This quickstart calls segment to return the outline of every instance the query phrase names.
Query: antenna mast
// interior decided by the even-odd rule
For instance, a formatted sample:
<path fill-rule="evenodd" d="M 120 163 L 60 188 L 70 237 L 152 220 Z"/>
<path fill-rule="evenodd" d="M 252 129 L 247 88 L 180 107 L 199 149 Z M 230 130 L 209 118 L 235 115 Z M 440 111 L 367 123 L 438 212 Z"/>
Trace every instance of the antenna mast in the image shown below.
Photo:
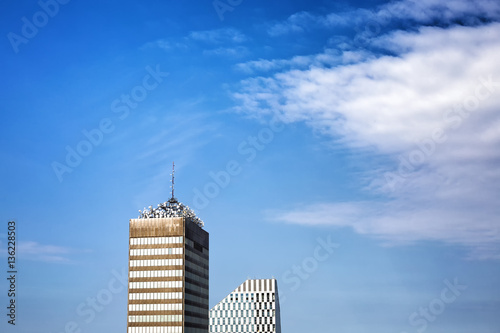
<path fill-rule="evenodd" d="M 175 175 L 174 177 L 175 171 L 175 164 L 173 161 L 172 166 L 172 175 L 171 173 L 172 179 L 171 181 L 172 185 L 171 184 L 172 191 L 172 195 L 171 199 L 174 199 L 174 183 Z"/>

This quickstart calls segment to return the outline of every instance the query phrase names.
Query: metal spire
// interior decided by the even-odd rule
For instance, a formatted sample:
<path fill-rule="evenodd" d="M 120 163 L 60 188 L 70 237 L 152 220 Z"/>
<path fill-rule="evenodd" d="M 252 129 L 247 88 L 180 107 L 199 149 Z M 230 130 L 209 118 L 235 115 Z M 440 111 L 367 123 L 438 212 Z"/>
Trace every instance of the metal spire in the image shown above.
<path fill-rule="evenodd" d="M 172 178 L 171 182 L 172 194 L 171 200 L 175 200 L 174 193 L 174 183 L 175 175 L 174 177 L 175 171 L 175 164 L 173 161 L 172 166 L 172 175 L 171 173 Z"/>

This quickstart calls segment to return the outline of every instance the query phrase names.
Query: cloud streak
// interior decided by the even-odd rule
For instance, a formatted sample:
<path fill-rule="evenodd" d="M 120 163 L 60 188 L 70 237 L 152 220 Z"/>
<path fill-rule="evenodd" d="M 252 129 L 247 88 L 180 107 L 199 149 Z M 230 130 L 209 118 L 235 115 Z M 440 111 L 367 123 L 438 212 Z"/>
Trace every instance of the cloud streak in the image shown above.
<path fill-rule="evenodd" d="M 68 264 L 74 262 L 68 257 L 74 253 L 79 251 L 71 248 L 53 245 L 40 244 L 40 243 L 33 241 L 20 241 L 17 247 L 17 250 L 20 256 L 29 260 L 45 262 L 50 263 L 59 263 Z"/>
<path fill-rule="evenodd" d="M 177 50 L 186 51 L 193 48 L 198 48 L 202 47 L 204 51 L 211 55 L 227 55 L 242 54 L 242 51 L 247 51 L 244 47 L 240 45 L 249 39 L 241 32 L 233 28 L 223 28 L 219 29 L 192 31 L 184 37 L 178 38 L 163 38 L 143 44 L 142 49 L 155 48 L 159 48 L 168 52 Z"/>
<path fill-rule="evenodd" d="M 223 28 L 219 29 L 208 30 L 198 31 L 194 31 L 189 34 L 189 39 L 204 42 L 210 44 L 224 44 L 222 43 L 238 44 L 246 41 L 247 37 L 239 31 L 233 28 Z"/>
<path fill-rule="evenodd" d="M 233 95 L 240 102 L 237 111 L 263 116 L 279 113 L 284 121 L 305 123 L 314 130 L 355 151 L 368 150 L 386 161 L 386 165 L 366 171 L 367 190 L 380 196 L 381 202 L 305 203 L 298 209 L 271 213 L 270 218 L 277 221 L 310 225 L 327 225 L 352 228 L 359 233 L 383 239 L 391 245 L 422 240 L 438 240 L 470 248 L 471 257 L 478 259 L 500 258 L 500 226 L 497 199 L 500 195 L 500 153 L 497 148 L 500 142 L 500 70 L 496 59 L 500 51 L 500 24 L 493 22 L 469 26 L 421 27 L 415 31 L 394 31 L 370 40 L 370 47 L 384 52 L 361 56 L 347 64 L 339 63 L 322 64 L 314 61 L 320 56 L 330 56 L 332 51 L 308 57 L 309 64 L 281 71 L 273 75 L 250 78 L 242 82 L 242 88 Z M 470 13 L 476 24 L 484 16 L 492 17 L 498 14 L 498 4 L 490 1 L 480 1 L 472 8 L 472 3 L 454 0 L 442 9 L 436 1 L 413 2 L 402 1 L 390 4 L 402 19 L 411 15 L 410 6 L 423 6 L 421 15 L 412 14 L 414 20 L 424 22 L 442 16 L 447 22 Z"/>
<path fill-rule="evenodd" d="M 500 5 L 497 1 L 487 0 L 470 1 L 466 0 L 452 0 L 445 3 L 439 0 L 425 0 L 419 1 L 409 0 L 391 2 L 378 7 L 374 10 L 358 9 L 324 15 L 319 15 L 307 12 L 301 12 L 293 14 L 284 21 L 275 23 L 268 28 L 268 34 L 274 37 L 297 33 L 307 33 L 314 29 L 330 29 L 338 27 L 355 26 L 357 31 L 361 33 L 368 32 L 362 30 L 379 29 L 384 26 L 396 23 L 407 25 L 424 25 L 433 24 L 438 21 L 443 25 L 448 25 L 457 23 L 469 25 L 479 24 L 500 18 Z"/>

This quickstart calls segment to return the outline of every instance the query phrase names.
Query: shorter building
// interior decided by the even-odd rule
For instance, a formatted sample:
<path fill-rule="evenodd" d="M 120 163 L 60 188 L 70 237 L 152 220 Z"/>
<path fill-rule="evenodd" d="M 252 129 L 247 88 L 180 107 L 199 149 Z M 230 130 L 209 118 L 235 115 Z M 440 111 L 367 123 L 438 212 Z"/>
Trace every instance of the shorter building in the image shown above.
<path fill-rule="evenodd" d="M 280 316 L 280 311 L 277 282 L 274 278 L 272 279 L 259 279 L 247 280 L 243 283 L 211 309 L 209 314 L 210 332 L 216 333 L 220 332 L 231 333 L 253 333 L 257 332 L 270 333 L 281 333 Z"/>

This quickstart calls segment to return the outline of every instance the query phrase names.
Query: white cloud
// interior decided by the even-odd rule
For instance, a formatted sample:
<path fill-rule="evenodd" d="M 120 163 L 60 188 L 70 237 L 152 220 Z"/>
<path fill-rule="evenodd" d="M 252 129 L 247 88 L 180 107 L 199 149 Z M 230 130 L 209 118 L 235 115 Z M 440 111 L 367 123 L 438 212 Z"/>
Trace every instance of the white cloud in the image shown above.
<path fill-rule="evenodd" d="M 306 12 L 300 12 L 292 15 L 284 22 L 277 23 L 272 26 L 268 29 L 268 33 L 272 36 L 279 36 L 284 34 L 302 32 L 308 30 L 312 27 L 314 27 L 322 23 L 318 22 L 318 18 L 323 22 L 324 18 L 316 16 L 310 13 Z"/>
<path fill-rule="evenodd" d="M 452 244 L 462 245 L 469 248 L 469 259 L 500 259 L 500 226 L 491 222 L 491 216 L 487 216 L 491 211 L 484 214 L 466 208 L 462 209 L 449 210 L 448 207 L 438 207 L 434 205 L 414 206 L 404 205 L 400 200 L 384 204 L 368 202 L 324 203 L 311 204 L 285 211 L 268 211 L 268 218 L 275 221 L 312 226 L 324 226 L 349 227 L 359 234 L 372 236 L 381 240 L 386 246 L 407 245 L 423 240 L 443 241 Z"/>
<path fill-rule="evenodd" d="M 238 47 L 223 47 L 212 49 L 202 51 L 204 55 L 218 56 L 235 57 L 241 57 L 247 54 L 249 50 L 245 47 L 241 46 L 236 46 Z"/>
<path fill-rule="evenodd" d="M 370 45 L 392 51 L 396 56 L 383 55 L 359 58 L 349 65 L 321 66 L 284 71 L 268 77 L 251 78 L 243 82 L 243 89 L 234 95 L 242 103 L 238 110 L 260 115 L 280 113 L 285 121 L 292 122 L 302 121 L 314 129 L 353 149 L 367 148 L 392 162 L 392 168 L 371 170 L 367 175 L 372 179 L 367 189 L 391 198 L 384 203 L 311 204 L 302 209 L 274 214 L 275 219 L 292 223 L 349 226 L 358 232 L 373 235 L 393 242 L 404 242 L 425 239 L 441 240 L 473 247 L 475 258 L 500 257 L 500 229 L 498 199 L 500 192 L 500 150 L 500 69 L 497 58 L 500 53 L 500 23 L 491 23 L 469 27 L 455 26 L 448 28 L 424 27 L 413 33 L 400 31 L 374 38 Z M 459 5 L 452 11 L 459 14 Z M 483 5 L 493 2 L 481 1 Z M 426 1 L 432 5 L 437 1 Z"/>
<path fill-rule="evenodd" d="M 155 48 L 159 48 L 166 51 L 181 50 L 187 50 L 190 48 L 200 46 L 201 43 L 203 47 L 215 47 L 221 45 L 234 45 L 243 43 L 247 41 L 247 37 L 239 31 L 233 28 L 223 28 L 219 29 L 198 31 L 192 31 L 186 36 L 179 38 L 165 38 L 146 43 L 140 49 Z M 214 49 L 206 50 L 208 52 L 212 52 L 212 54 L 221 54 L 226 55 L 230 52 L 242 52 L 243 46 L 237 46 L 235 47 L 219 47 Z"/>
<path fill-rule="evenodd" d="M 234 95 L 243 101 L 243 109 L 253 112 L 266 113 L 282 110 L 289 121 L 307 120 L 309 124 L 329 134 L 339 135 L 352 146 L 376 145 L 381 152 L 392 152 L 399 151 L 428 136 L 431 129 L 453 125 L 443 120 L 444 112 L 456 103 L 463 103 L 481 83 L 481 78 L 500 77 L 496 64 L 496 56 L 500 50 L 500 24 L 492 24 L 476 28 L 456 27 L 452 29 L 422 28 L 419 33 L 398 33 L 377 39 L 373 43 L 406 50 L 397 56 L 383 56 L 354 64 L 329 68 L 316 67 L 306 70 L 294 70 L 277 74 L 272 78 L 261 77 L 245 80 L 243 92 Z M 491 98 L 481 102 L 483 108 L 496 102 Z"/>
<path fill-rule="evenodd" d="M 158 40 L 144 44 L 141 48 L 143 49 L 152 48 L 158 48 L 162 49 L 166 51 L 179 50 L 186 50 L 189 48 L 188 47 L 185 43 L 177 42 L 170 41 L 166 39 L 158 39 Z"/>
<path fill-rule="evenodd" d="M 374 35 L 374 31 L 378 31 L 384 26 L 394 22 L 402 22 L 406 24 L 418 23 L 423 24 L 430 24 L 438 20 L 443 24 L 448 24 L 458 21 L 467 24 L 477 24 L 485 20 L 500 19 L 500 2 L 493 0 L 452 0 L 444 2 L 440 0 L 401 0 L 382 5 L 373 10 L 359 9 L 324 15 L 318 15 L 307 12 L 301 12 L 293 14 L 284 21 L 273 24 L 268 30 L 270 36 L 280 36 L 286 34 L 307 32 L 314 28 L 330 28 L 342 26 L 356 26 L 356 31 L 362 34 Z"/>
<path fill-rule="evenodd" d="M 405 0 L 403 1 L 396 1 L 380 7 L 374 14 L 378 17 L 383 18 L 383 17 L 403 19 L 411 19 L 417 22 L 426 23 L 431 23 L 437 19 L 442 22 L 449 23 L 458 19 L 463 20 L 469 24 L 479 23 L 481 18 L 492 19 L 500 17 L 500 5 L 498 1 L 490 0 L 477 0 L 473 1 L 465 0 L 452 0 L 444 2 L 439 0 Z"/>
<path fill-rule="evenodd" d="M 57 246 L 53 245 L 47 245 L 41 244 L 37 242 L 31 241 L 20 241 L 17 247 L 18 254 L 24 258 L 31 260 L 54 263 L 71 263 L 72 261 L 68 256 L 76 251 L 76 250 L 66 247 Z"/>
<path fill-rule="evenodd" d="M 247 40 L 246 36 L 237 30 L 233 28 L 222 28 L 220 29 L 209 30 L 199 31 L 194 31 L 189 34 L 189 38 L 196 41 L 199 41 L 211 44 L 216 44 L 229 43 L 236 44 L 244 42 Z"/>
<path fill-rule="evenodd" d="M 291 69 L 305 69 L 313 67 L 320 67 L 352 64 L 372 57 L 372 55 L 363 51 L 351 51 L 347 50 L 343 51 L 339 51 L 334 49 L 326 49 L 323 53 L 314 55 L 296 56 L 290 59 L 274 59 L 270 60 L 266 59 L 253 60 L 244 63 L 240 63 L 235 66 L 236 69 L 244 73 L 251 74 L 255 73 Z"/>

